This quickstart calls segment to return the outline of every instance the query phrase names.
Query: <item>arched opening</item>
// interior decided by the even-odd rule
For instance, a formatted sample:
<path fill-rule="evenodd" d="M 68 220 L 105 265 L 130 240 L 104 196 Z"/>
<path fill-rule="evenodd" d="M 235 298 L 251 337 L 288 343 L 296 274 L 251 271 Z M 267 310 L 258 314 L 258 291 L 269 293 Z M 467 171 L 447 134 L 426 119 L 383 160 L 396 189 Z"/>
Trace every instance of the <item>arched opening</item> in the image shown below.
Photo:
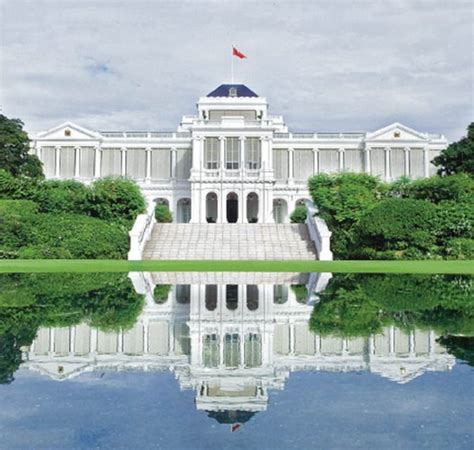
<path fill-rule="evenodd" d="M 169 209 L 169 203 L 168 199 L 159 197 L 160 198 L 156 198 L 152 201 L 154 201 L 156 205 L 163 205 L 168 207 Z"/>
<path fill-rule="evenodd" d="M 288 298 L 288 286 L 286 285 L 274 285 L 273 290 L 274 296 L 272 301 L 276 304 L 283 304 L 287 302 Z"/>
<path fill-rule="evenodd" d="M 206 195 L 206 219 L 208 223 L 216 223 L 218 216 L 218 201 L 217 194 L 213 192 L 211 192 Z"/>
<path fill-rule="evenodd" d="M 274 222 L 277 223 L 285 223 L 287 220 L 287 216 L 288 212 L 287 203 L 285 200 L 281 199 L 274 199 L 273 202 L 273 214 Z"/>
<path fill-rule="evenodd" d="M 217 285 L 206 285 L 205 288 L 205 305 L 207 310 L 209 311 L 213 311 L 216 309 L 217 305 Z"/>
<path fill-rule="evenodd" d="M 259 199 L 257 194 L 252 192 L 247 195 L 247 219 L 249 223 L 257 223 L 258 221 L 258 217 Z"/>
<path fill-rule="evenodd" d="M 175 294 L 176 300 L 178 304 L 189 304 L 190 302 L 190 285 L 176 285 L 175 290 Z"/>
<path fill-rule="evenodd" d="M 177 222 L 180 223 L 189 223 L 191 218 L 191 199 L 187 198 L 183 198 L 178 201 L 177 206 Z"/>
<path fill-rule="evenodd" d="M 247 307 L 250 311 L 254 311 L 258 309 L 259 301 L 259 297 L 258 286 L 256 285 L 247 285 L 246 288 L 246 292 L 247 300 L 246 298 Z"/>
<path fill-rule="evenodd" d="M 228 223 L 236 223 L 238 219 L 238 198 L 237 194 L 232 192 L 227 195 L 226 203 L 227 215 L 226 213 Z"/>
<path fill-rule="evenodd" d="M 295 207 L 302 206 L 304 207 L 306 204 L 304 203 L 308 200 L 304 198 L 300 198 L 302 199 L 298 199 L 295 203 Z"/>
<path fill-rule="evenodd" d="M 232 310 L 236 310 L 238 307 L 238 285 L 226 285 L 226 305 L 227 309 Z"/>

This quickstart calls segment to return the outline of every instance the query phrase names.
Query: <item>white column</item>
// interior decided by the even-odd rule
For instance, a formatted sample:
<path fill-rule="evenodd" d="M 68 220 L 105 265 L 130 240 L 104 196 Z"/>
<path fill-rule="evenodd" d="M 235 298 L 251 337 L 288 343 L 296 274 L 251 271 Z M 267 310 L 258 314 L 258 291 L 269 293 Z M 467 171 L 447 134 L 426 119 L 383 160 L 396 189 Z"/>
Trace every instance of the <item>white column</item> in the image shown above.
<path fill-rule="evenodd" d="M 151 148 L 146 148 L 146 176 L 145 174 L 146 181 L 148 181 L 149 182 L 151 178 Z"/>
<path fill-rule="evenodd" d="M 79 147 L 75 147 L 75 152 L 74 171 L 74 177 L 77 178 L 80 176 L 80 166 L 81 148 Z"/>
<path fill-rule="evenodd" d="M 267 136 L 265 136 L 260 138 L 261 148 L 261 167 L 265 170 L 269 172 L 273 170 L 272 158 L 272 154 L 270 138 Z"/>
<path fill-rule="evenodd" d="M 394 326 L 390 326 L 389 331 L 389 353 L 392 354 L 395 352 L 395 330 Z"/>
<path fill-rule="evenodd" d="M 290 353 L 290 355 L 294 355 L 295 351 L 295 325 L 294 323 L 290 323 L 289 325 L 290 329 L 289 327 Z"/>
<path fill-rule="evenodd" d="M 219 137 L 220 145 L 220 164 L 221 170 L 224 170 L 225 166 L 225 142 L 226 138 L 222 136 Z"/>
<path fill-rule="evenodd" d="M 124 333 L 123 331 L 119 331 L 117 337 L 117 353 L 123 353 L 123 345 Z"/>
<path fill-rule="evenodd" d="M 371 166 L 370 153 L 370 149 L 371 148 L 367 147 L 363 150 L 364 160 L 364 169 L 366 173 L 370 174 L 371 172 Z"/>
<path fill-rule="evenodd" d="M 121 150 L 121 174 L 122 176 L 126 176 L 126 159 L 127 153 L 126 155 L 127 150 L 124 146 Z"/>
<path fill-rule="evenodd" d="M 76 332 L 76 328 L 77 327 L 73 326 L 70 328 L 69 345 L 69 354 L 72 355 L 75 353 L 75 344 Z"/>
<path fill-rule="evenodd" d="M 435 334 L 433 330 L 430 330 L 429 333 L 429 351 L 430 355 L 433 355 L 435 352 L 435 342 L 436 338 Z"/>
<path fill-rule="evenodd" d="M 321 336 L 318 334 L 316 334 L 315 337 L 315 354 L 319 355 L 321 352 Z"/>
<path fill-rule="evenodd" d="M 423 153 L 424 155 L 424 177 L 429 177 L 429 166 L 430 162 L 429 153 L 429 148 L 427 145 L 424 149 Z"/>
<path fill-rule="evenodd" d="M 319 165 L 318 150 L 319 149 L 315 148 L 313 150 L 313 174 L 318 174 L 319 172 Z"/>
<path fill-rule="evenodd" d="M 175 147 L 171 148 L 171 178 L 174 179 L 176 178 L 176 174 L 177 156 L 177 151 Z"/>
<path fill-rule="evenodd" d="M 339 160 L 339 171 L 341 174 L 344 170 L 344 148 L 339 148 L 338 152 Z"/>
<path fill-rule="evenodd" d="M 246 138 L 245 136 L 241 136 L 239 137 L 240 143 L 240 165 L 241 173 L 244 174 L 245 172 L 245 144 Z"/>
<path fill-rule="evenodd" d="M 385 173 L 385 180 L 389 181 L 390 179 L 391 181 L 391 173 L 390 158 L 390 154 L 391 150 L 390 147 L 385 147 L 384 152 Z"/>
<path fill-rule="evenodd" d="M 99 178 L 101 175 L 101 150 L 98 146 L 94 148 L 95 152 L 95 159 L 94 176 L 95 178 Z"/>
<path fill-rule="evenodd" d="M 58 178 L 59 178 L 60 174 L 60 152 L 61 148 L 60 146 L 56 146 L 55 149 L 55 177 Z"/>
<path fill-rule="evenodd" d="M 410 149 L 409 147 L 405 147 L 404 150 L 404 175 L 408 177 L 410 174 Z"/>
<path fill-rule="evenodd" d="M 409 353 L 411 354 L 415 354 L 416 351 L 415 346 L 415 336 L 413 331 L 410 331 L 409 336 Z"/>
<path fill-rule="evenodd" d="M 55 351 L 55 328 L 50 328 L 49 333 L 49 341 L 48 354 L 53 355 L 54 355 Z"/>
<path fill-rule="evenodd" d="M 90 331 L 90 352 L 91 354 L 95 354 L 97 352 L 98 338 L 98 334 L 97 329 L 93 328 L 91 328 Z"/>
<path fill-rule="evenodd" d="M 289 184 L 293 184 L 294 180 L 294 149 L 289 147 L 288 152 L 288 180 Z"/>

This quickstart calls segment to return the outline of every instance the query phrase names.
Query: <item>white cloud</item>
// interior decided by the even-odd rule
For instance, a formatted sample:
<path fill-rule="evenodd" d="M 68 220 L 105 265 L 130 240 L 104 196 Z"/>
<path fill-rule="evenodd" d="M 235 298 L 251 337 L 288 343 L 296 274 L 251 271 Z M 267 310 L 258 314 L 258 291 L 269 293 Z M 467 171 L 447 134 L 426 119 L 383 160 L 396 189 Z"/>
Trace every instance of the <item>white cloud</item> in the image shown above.
<path fill-rule="evenodd" d="M 292 130 L 372 130 L 396 119 L 422 131 L 441 131 L 451 139 L 457 139 L 473 116 L 473 78 L 472 9 L 469 1 L 400 1 L 370 2 L 342 0 L 329 2 L 251 1 L 198 2 L 128 1 L 43 1 L 3 0 L 1 12 L 1 102 L 5 115 L 23 118 L 29 131 L 46 129 L 67 119 L 95 129 L 174 129 L 183 114 L 193 113 L 196 99 L 229 79 L 230 72 L 230 48 L 233 43 L 248 55 L 248 60 L 235 62 L 238 79 L 269 100 L 273 114 L 283 114 Z"/>

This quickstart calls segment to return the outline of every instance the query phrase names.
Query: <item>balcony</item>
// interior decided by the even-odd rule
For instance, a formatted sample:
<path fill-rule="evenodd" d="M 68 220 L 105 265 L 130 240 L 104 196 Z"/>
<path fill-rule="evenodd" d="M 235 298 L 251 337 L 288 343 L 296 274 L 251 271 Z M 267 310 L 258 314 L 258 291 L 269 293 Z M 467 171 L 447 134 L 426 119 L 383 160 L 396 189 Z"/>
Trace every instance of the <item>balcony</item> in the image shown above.
<path fill-rule="evenodd" d="M 219 180 L 255 180 L 259 178 L 261 173 L 260 169 L 253 170 L 247 169 L 239 169 L 235 170 L 223 169 L 224 170 L 218 169 L 203 169 L 201 173 L 204 179 Z"/>

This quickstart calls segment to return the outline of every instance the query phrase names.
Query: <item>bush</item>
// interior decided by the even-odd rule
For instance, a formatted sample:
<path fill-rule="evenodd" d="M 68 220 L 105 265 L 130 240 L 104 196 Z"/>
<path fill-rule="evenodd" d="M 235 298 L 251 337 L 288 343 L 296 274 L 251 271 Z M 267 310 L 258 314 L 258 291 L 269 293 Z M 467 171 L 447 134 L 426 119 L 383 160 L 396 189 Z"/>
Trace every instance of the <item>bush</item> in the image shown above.
<path fill-rule="evenodd" d="M 434 250 L 436 239 L 435 235 L 432 231 L 436 216 L 437 210 L 436 206 L 426 201 L 418 200 L 391 198 L 383 200 L 363 217 L 358 226 L 358 233 L 361 246 L 372 248 L 378 251 L 399 251 L 394 257 L 416 257 Z M 360 254 L 364 254 L 363 250 Z"/>
<path fill-rule="evenodd" d="M 460 237 L 474 239 L 474 201 L 468 202 L 461 202 L 450 201 L 448 202 L 442 202 L 438 205 L 436 218 L 433 231 L 438 237 L 442 244 L 449 238 Z"/>
<path fill-rule="evenodd" d="M 157 204 L 155 208 L 155 218 L 158 223 L 171 223 L 173 220 L 172 214 L 167 205 L 163 204 Z"/>
<path fill-rule="evenodd" d="M 166 302 L 168 298 L 169 294 L 171 290 L 171 285 L 167 284 L 157 284 L 154 289 L 153 293 L 153 297 L 156 304 L 162 304 Z"/>
<path fill-rule="evenodd" d="M 292 213 L 290 217 L 291 222 L 294 223 L 304 223 L 307 217 L 307 211 L 305 206 L 297 206 Z"/>
<path fill-rule="evenodd" d="M 437 176 L 424 179 L 420 179 L 406 185 L 402 195 L 409 198 L 427 200 L 434 203 L 439 203 L 446 200 L 457 201 L 464 201 L 474 196 L 474 179 L 466 174 L 461 173 L 454 175 L 441 177 Z"/>
<path fill-rule="evenodd" d="M 89 202 L 90 190 L 87 186 L 80 182 L 71 180 L 60 181 L 56 180 L 48 180 L 39 184 L 31 197 L 38 205 L 40 212 L 49 213 L 63 213 L 88 214 L 90 207 Z"/>
<path fill-rule="evenodd" d="M 318 207 L 320 216 L 326 221 L 329 228 L 333 233 L 331 244 L 333 252 L 337 258 L 349 258 L 352 254 L 357 239 L 355 228 L 363 215 L 375 207 L 387 191 L 387 187 L 377 178 L 366 174 L 345 173 L 338 175 L 330 175 L 322 174 L 310 178 L 308 182 L 309 189 L 314 202 Z"/>
<path fill-rule="evenodd" d="M 455 238 L 447 241 L 445 250 L 448 258 L 453 259 L 457 259 L 474 260 L 474 239 L 462 238 Z"/>
<path fill-rule="evenodd" d="M 35 222 L 34 231 L 29 244 L 30 248 L 20 251 L 20 257 L 29 258 L 55 258 L 102 259 L 120 259 L 126 257 L 128 249 L 128 238 L 126 233 L 119 225 L 109 224 L 96 218 L 70 214 L 39 214 Z"/>
<path fill-rule="evenodd" d="M 97 180 L 91 185 L 90 202 L 90 215 L 108 221 L 133 221 L 137 215 L 145 212 L 145 201 L 137 184 L 132 180 L 125 178 L 118 178 L 108 177 Z"/>

